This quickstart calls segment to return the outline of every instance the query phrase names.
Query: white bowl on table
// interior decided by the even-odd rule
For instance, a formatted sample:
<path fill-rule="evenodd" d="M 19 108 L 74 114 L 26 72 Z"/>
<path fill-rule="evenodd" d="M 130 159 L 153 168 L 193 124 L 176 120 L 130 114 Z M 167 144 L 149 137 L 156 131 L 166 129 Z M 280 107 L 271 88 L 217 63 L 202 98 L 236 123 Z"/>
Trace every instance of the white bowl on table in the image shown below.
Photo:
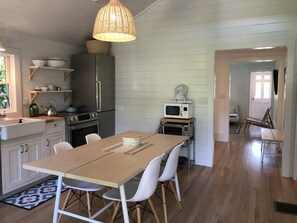
<path fill-rule="evenodd" d="M 140 137 L 136 137 L 124 136 L 126 137 L 122 137 L 122 144 L 125 146 L 135 147 L 140 145 L 141 139 Z"/>

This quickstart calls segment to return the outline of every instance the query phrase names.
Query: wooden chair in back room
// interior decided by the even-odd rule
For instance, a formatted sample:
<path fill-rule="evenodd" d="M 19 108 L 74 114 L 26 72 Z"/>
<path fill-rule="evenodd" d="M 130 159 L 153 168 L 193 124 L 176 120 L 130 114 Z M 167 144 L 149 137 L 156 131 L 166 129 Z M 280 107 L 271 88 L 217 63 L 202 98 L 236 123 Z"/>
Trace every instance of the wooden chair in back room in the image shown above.
<path fill-rule="evenodd" d="M 260 119 L 255 118 L 251 117 L 245 118 L 246 122 L 244 130 L 245 133 L 247 129 L 248 131 L 251 124 L 252 125 L 253 125 L 266 128 L 274 129 L 274 125 L 270 114 L 272 108 L 270 106 L 266 111 L 262 120 Z"/>

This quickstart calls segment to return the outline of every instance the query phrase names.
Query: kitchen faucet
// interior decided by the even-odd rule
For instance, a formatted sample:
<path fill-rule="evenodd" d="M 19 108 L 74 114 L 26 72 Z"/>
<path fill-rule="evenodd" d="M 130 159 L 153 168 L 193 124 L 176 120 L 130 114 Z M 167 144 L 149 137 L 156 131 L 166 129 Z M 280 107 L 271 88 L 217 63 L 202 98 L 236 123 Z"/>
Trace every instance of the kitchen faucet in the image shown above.
<path fill-rule="evenodd" d="M 4 120 L 4 119 L 6 116 L 5 109 L 2 115 L 0 111 L 0 121 Z"/>

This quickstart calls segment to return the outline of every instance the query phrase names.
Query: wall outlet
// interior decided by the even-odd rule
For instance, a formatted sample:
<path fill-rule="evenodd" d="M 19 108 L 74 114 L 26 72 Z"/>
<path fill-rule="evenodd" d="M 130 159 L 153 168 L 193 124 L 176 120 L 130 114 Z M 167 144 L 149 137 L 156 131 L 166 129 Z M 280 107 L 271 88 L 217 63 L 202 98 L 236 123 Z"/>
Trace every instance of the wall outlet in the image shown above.
<path fill-rule="evenodd" d="M 206 105 L 208 104 L 208 98 L 206 97 L 197 97 L 197 104 L 201 104 Z"/>

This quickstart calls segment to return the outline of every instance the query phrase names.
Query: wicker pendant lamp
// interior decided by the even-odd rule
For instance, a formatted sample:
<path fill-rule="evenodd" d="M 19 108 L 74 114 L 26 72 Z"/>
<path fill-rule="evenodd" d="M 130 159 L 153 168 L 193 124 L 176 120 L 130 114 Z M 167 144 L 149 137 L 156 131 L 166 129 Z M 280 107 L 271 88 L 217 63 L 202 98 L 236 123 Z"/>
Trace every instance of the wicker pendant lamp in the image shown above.
<path fill-rule="evenodd" d="M 130 11 L 123 5 L 117 0 L 111 0 L 107 5 L 100 9 L 96 17 L 94 27 L 93 34 L 93 38 L 103 41 L 114 42 L 124 42 L 131 41 L 136 39 L 136 34 L 134 22 L 133 17 Z"/>

